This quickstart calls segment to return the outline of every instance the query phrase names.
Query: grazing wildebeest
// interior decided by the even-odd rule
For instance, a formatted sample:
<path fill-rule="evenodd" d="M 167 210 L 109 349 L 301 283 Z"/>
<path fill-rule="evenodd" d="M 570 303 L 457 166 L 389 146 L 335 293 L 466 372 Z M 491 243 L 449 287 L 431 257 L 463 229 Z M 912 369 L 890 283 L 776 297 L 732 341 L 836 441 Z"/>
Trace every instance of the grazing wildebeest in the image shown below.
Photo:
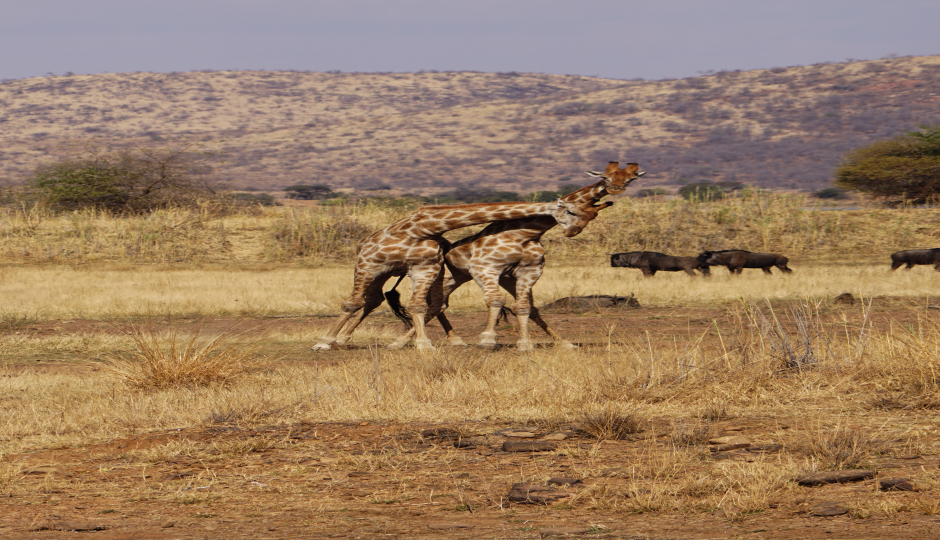
<path fill-rule="evenodd" d="M 891 270 L 895 270 L 901 266 L 906 264 L 906 269 L 910 269 L 915 265 L 934 265 L 935 271 L 940 271 L 940 248 L 907 250 L 894 253 L 891 256 L 892 263 Z"/>
<path fill-rule="evenodd" d="M 740 274 L 743 268 L 760 268 L 765 274 L 771 274 L 771 267 L 775 266 L 785 273 L 792 273 L 791 269 L 787 267 L 788 257 L 779 254 L 769 253 L 755 253 L 744 250 L 722 250 L 720 251 L 704 251 L 697 258 L 700 264 L 712 266 L 726 266 L 732 274 Z"/>
<path fill-rule="evenodd" d="M 703 264 L 695 257 L 684 257 L 672 256 L 657 252 L 644 251 L 611 254 L 610 263 L 612 267 L 640 268 L 645 277 L 652 277 L 658 271 L 683 271 L 694 277 L 696 268 L 705 276 L 711 275 L 708 265 Z"/>

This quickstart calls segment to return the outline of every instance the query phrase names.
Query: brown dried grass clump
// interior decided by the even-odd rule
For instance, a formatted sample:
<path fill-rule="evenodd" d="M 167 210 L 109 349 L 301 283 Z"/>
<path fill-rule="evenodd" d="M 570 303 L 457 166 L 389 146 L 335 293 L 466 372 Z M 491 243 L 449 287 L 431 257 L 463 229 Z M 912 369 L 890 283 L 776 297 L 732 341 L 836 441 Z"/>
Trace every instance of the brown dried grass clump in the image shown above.
<path fill-rule="evenodd" d="M 877 438 L 878 433 L 871 433 L 859 428 L 843 426 L 838 426 L 831 429 L 817 429 L 811 432 L 801 445 L 801 450 L 816 459 L 820 468 L 824 470 L 837 470 L 861 468 L 886 448 L 886 442 Z"/>
<path fill-rule="evenodd" d="M 648 421 L 636 412 L 626 412 L 615 406 L 611 405 L 597 411 L 585 413 L 581 416 L 580 428 L 586 435 L 598 440 L 624 440 L 644 431 Z"/>
<path fill-rule="evenodd" d="M 232 329 L 207 337 L 198 332 L 183 336 L 174 329 L 166 334 L 145 326 L 133 326 L 127 333 L 136 347 L 135 351 L 113 354 L 113 359 L 105 364 L 107 370 L 126 385 L 140 390 L 217 385 L 227 385 L 240 376 L 263 367 L 269 361 L 259 357 L 260 342 L 245 343 L 245 333 Z"/>

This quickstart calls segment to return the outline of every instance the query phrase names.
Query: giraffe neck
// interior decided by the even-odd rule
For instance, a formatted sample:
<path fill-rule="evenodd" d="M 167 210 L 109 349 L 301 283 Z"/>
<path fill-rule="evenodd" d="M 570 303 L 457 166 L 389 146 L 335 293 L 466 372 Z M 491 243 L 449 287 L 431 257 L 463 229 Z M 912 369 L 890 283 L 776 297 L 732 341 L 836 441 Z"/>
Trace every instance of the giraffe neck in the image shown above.
<path fill-rule="evenodd" d="M 590 186 L 587 186 L 563 197 L 561 199 L 568 202 L 585 203 L 593 203 L 598 201 L 608 194 L 606 187 L 605 181 L 602 180 Z"/>
<path fill-rule="evenodd" d="M 546 232 L 557 225 L 557 221 L 553 218 L 549 216 L 534 216 L 532 217 L 493 222 L 477 233 L 459 240 L 453 244 L 454 248 L 471 243 L 483 237 L 494 235 L 505 232 L 512 231 L 517 240 L 523 242 L 539 240 Z"/>
<path fill-rule="evenodd" d="M 450 230 L 472 225 L 495 221 L 510 220 L 541 215 L 549 215 L 557 210 L 557 201 L 546 203 L 484 203 L 450 206 L 431 206 L 419 208 L 413 215 L 397 223 L 398 228 L 420 236 L 427 237 L 438 235 Z"/>

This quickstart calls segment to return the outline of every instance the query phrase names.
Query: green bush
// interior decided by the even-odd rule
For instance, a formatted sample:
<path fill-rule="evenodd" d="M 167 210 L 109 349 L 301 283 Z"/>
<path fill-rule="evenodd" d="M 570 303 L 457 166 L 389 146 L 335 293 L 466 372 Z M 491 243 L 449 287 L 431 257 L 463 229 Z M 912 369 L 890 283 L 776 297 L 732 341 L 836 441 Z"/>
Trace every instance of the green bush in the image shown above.
<path fill-rule="evenodd" d="M 920 204 L 940 198 L 940 125 L 923 125 L 920 132 L 908 132 L 895 138 L 876 142 L 856 149 L 846 154 L 836 173 L 836 184 L 845 189 L 868 194 L 894 204 L 902 202 Z"/>
<path fill-rule="evenodd" d="M 27 183 L 37 196 L 52 208 L 58 210 L 94 208 L 123 213 L 127 212 L 136 213 L 172 206 L 186 206 L 216 194 L 211 180 L 213 170 L 212 163 L 217 154 L 200 150 L 196 145 L 159 147 L 139 147 L 116 149 L 92 147 L 79 153 L 70 155 L 56 162 L 38 167 Z"/>

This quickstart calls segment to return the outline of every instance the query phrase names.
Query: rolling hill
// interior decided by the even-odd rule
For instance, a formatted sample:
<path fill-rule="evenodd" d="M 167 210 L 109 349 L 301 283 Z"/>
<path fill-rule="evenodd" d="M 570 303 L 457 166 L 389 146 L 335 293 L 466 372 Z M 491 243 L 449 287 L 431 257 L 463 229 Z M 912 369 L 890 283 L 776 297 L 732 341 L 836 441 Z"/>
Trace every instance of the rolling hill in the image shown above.
<path fill-rule="evenodd" d="M 670 187 L 701 180 L 741 182 L 779 190 L 812 190 L 827 186 L 843 151 L 940 120 L 940 55 L 709 74 L 680 80 L 616 80 L 574 76 L 514 73 L 443 72 L 395 73 L 222 72 L 144 73 L 57 76 L 3 81 L 0 89 L 0 182 L 20 184 L 37 165 L 54 160 L 68 144 L 92 139 L 112 145 L 155 144 L 182 139 L 204 141 L 226 152 L 228 163 L 217 172 L 235 188 L 275 190 L 294 184 L 326 183 L 335 189 L 377 194 L 418 193 L 430 195 L 459 187 L 485 187 L 524 193 L 587 180 L 582 170 L 603 168 L 608 160 L 638 161 L 649 173 L 637 187 Z"/>

